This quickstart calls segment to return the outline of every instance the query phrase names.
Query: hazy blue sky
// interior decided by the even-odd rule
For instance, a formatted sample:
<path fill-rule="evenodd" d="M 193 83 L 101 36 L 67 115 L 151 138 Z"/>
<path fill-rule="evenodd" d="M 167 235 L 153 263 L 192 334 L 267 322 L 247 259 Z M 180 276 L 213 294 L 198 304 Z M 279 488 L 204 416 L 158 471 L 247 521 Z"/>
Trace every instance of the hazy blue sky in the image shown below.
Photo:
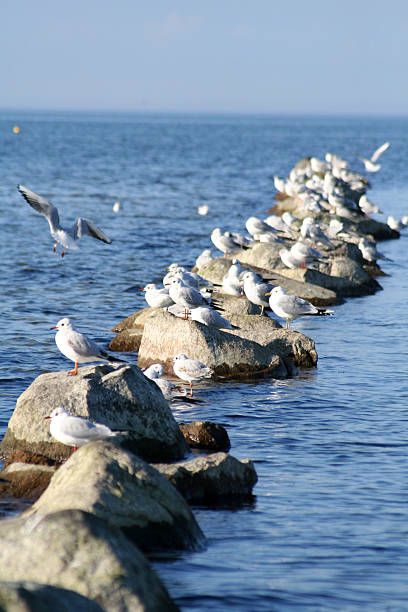
<path fill-rule="evenodd" d="M 406 114 L 408 110 L 408 6 L 407 0 L 215 0 L 65 0 L 0 0 L 0 108 L 21 108 L 178 111 L 203 111 L 389 114 Z"/>

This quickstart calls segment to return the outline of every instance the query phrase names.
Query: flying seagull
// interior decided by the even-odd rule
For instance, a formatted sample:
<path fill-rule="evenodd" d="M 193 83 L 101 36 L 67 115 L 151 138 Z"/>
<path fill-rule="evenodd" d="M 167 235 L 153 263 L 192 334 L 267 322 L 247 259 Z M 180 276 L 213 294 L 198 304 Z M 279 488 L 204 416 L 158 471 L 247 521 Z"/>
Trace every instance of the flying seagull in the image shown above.
<path fill-rule="evenodd" d="M 44 216 L 49 223 L 51 235 L 55 241 L 54 248 L 55 253 L 58 242 L 64 247 L 60 256 L 64 256 L 66 248 L 73 249 L 78 249 L 76 241 L 84 235 L 88 235 L 109 244 L 113 241 L 90 220 L 79 217 L 71 227 L 65 230 L 60 224 L 58 209 L 43 197 L 26 188 L 18 184 L 18 190 L 31 207 Z"/>

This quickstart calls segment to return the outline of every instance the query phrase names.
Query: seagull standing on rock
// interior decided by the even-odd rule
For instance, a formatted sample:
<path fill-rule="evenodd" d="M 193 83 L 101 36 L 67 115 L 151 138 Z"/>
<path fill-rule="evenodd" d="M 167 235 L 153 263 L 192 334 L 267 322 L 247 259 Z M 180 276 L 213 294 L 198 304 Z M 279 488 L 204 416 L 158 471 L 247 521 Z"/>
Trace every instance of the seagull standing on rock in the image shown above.
<path fill-rule="evenodd" d="M 78 375 L 78 363 L 103 362 L 108 362 L 121 364 L 125 363 L 123 360 L 117 359 L 111 356 L 106 352 L 98 347 L 94 342 L 89 339 L 83 334 L 73 328 L 70 319 L 66 317 L 58 321 L 56 325 L 51 328 L 58 330 L 55 336 L 55 341 L 61 353 L 76 364 L 74 370 L 68 372 L 69 376 Z"/>
<path fill-rule="evenodd" d="M 252 275 L 247 272 L 245 272 L 242 277 L 244 282 L 243 286 L 245 295 L 249 301 L 261 307 L 261 311 L 260 315 L 263 315 L 264 308 L 270 306 L 267 297 L 266 299 L 267 292 L 271 290 L 271 285 L 255 281 Z"/>
<path fill-rule="evenodd" d="M 71 228 L 65 229 L 60 225 L 58 209 L 49 202 L 43 197 L 18 184 L 18 189 L 30 206 L 45 217 L 49 223 L 51 235 L 55 241 L 54 252 L 56 251 L 57 244 L 60 243 L 63 247 L 61 255 L 63 257 L 67 248 L 72 249 L 79 249 L 76 241 L 84 235 L 88 235 L 109 244 L 113 241 L 90 220 L 79 217 L 75 222 Z"/>
<path fill-rule="evenodd" d="M 52 410 L 50 414 L 44 418 L 51 419 L 50 426 L 50 433 L 56 440 L 68 446 L 73 446 L 74 452 L 80 447 L 91 442 L 129 433 L 125 431 L 120 431 L 114 432 L 106 425 L 92 422 L 84 418 L 70 414 L 61 406 Z"/>
<path fill-rule="evenodd" d="M 286 319 L 286 329 L 290 329 L 290 321 L 303 316 L 325 316 L 334 315 L 333 311 L 322 308 L 318 308 L 307 301 L 297 296 L 292 295 L 288 295 L 282 287 L 278 286 L 273 289 L 269 294 L 269 304 L 274 313 L 279 317 Z"/>
<path fill-rule="evenodd" d="M 208 302 L 198 290 L 185 284 L 180 278 L 173 278 L 170 284 L 169 290 L 169 294 L 175 303 L 185 308 L 184 317 L 187 320 L 187 314 L 189 310 L 201 306 L 209 306 Z"/>
<path fill-rule="evenodd" d="M 193 397 L 192 382 L 198 382 L 204 378 L 210 378 L 213 373 L 213 370 L 198 360 L 190 359 L 184 354 L 177 354 L 173 360 L 173 369 L 176 376 L 188 382 L 190 386 L 190 397 Z"/>
<path fill-rule="evenodd" d="M 148 283 L 142 290 L 145 294 L 145 299 L 149 306 L 156 308 L 167 308 L 175 303 L 170 296 L 168 290 L 165 288 L 157 288 L 154 283 Z"/>

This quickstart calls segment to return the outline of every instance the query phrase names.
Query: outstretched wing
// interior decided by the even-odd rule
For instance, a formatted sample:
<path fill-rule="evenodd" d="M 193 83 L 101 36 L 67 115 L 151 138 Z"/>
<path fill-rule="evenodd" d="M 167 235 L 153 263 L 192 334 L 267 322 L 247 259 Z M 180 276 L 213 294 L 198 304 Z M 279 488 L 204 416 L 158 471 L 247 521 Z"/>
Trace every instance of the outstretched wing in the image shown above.
<path fill-rule="evenodd" d="M 380 155 L 389 148 L 390 144 L 389 142 L 385 142 L 377 149 L 375 151 L 371 157 L 370 160 L 371 162 L 375 163 L 380 156 Z"/>
<path fill-rule="evenodd" d="M 49 223 L 51 231 L 55 231 L 60 228 L 59 216 L 57 208 L 54 206 L 43 197 L 22 186 L 23 185 L 18 185 L 18 189 L 21 194 L 31 207 L 44 216 L 45 216 Z"/>
<path fill-rule="evenodd" d="M 100 240 L 106 243 L 111 244 L 112 240 L 90 220 L 83 218 L 78 218 L 72 229 L 74 238 L 75 239 L 81 238 L 82 236 L 87 235 Z"/>

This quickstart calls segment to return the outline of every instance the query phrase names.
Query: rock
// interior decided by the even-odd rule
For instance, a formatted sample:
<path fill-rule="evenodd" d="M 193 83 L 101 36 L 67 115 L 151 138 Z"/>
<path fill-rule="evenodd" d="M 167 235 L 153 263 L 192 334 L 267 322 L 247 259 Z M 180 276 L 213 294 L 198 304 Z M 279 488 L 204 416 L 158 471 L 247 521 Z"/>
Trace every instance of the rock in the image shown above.
<path fill-rule="evenodd" d="M 392 239 L 396 239 L 400 238 L 400 233 L 396 230 L 390 228 L 387 223 L 381 222 L 370 217 L 366 215 L 357 223 L 357 230 L 360 234 L 365 235 L 371 235 L 376 241 L 380 241 Z"/>
<path fill-rule="evenodd" d="M 218 424 L 208 421 L 194 421 L 187 424 L 183 423 L 179 423 L 179 426 L 185 438 L 188 445 L 192 448 L 197 448 L 215 451 L 228 450 L 231 446 L 228 434 L 225 428 Z"/>
<path fill-rule="evenodd" d="M 49 612 L 53 610 L 60 612 L 97 612 L 104 612 L 103 608 L 95 602 L 71 590 L 33 582 L 0 582 L 0 612 Z"/>
<path fill-rule="evenodd" d="M 21 517 L 0 521 L 0 572 L 3 581 L 31 581 L 60 588 L 68 589 L 88 598 L 109 612 L 134 612 L 148 609 L 157 612 L 177 610 L 163 585 L 139 550 L 120 530 L 89 514 L 78 510 L 68 510 L 44 516 Z"/>
<path fill-rule="evenodd" d="M 257 476 L 252 462 L 248 459 L 239 460 L 225 453 L 220 452 L 214 454 L 197 457 L 191 460 L 173 464 L 156 464 L 155 468 L 168 478 L 189 503 L 210 502 L 224 498 L 231 499 L 231 497 L 239 498 L 250 496 L 253 488 L 257 481 Z"/>
<path fill-rule="evenodd" d="M 257 242 L 251 248 L 240 251 L 235 255 L 240 262 L 261 268 L 267 270 L 273 270 L 282 266 L 279 252 L 284 245 L 281 243 L 263 243 Z"/>
<path fill-rule="evenodd" d="M 173 357 L 180 353 L 184 353 L 190 358 L 199 360 L 214 370 L 215 376 L 230 377 L 237 377 L 257 375 L 265 375 L 275 377 L 287 377 L 286 369 L 278 356 L 274 355 L 266 348 L 259 344 L 214 328 L 210 328 L 198 322 L 179 319 L 165 312 L 160 312 L 146 322 L 138 357 L 138 366 L 147 367 L 156 362 L 161 362 L 168 374 L 173 375 Z"/>
<path fill-rule="evenodd" d="M 125 329 L 121 331 L 111 340 L 109 344 L 109 348 L 111 351 L 124 352 L 136 351 L 139 349 L 143 333 L 143 328 L 138 328 L 134 329 Z"/>
<path fill-rule="evenodd" d="M 176 490 L 151 466 L 129 451 L 121 448 L 113 441 L 97 441 L 81 447 L 57 470 L 47 489 L 37 501 L 26 511 L 25 516 L 42 516 L 65 510 L 77 509 L 96 516 L 111 526 L 123 528 L 141 549 L 171 548 L 196 550 L 203 547 L 206 540 L 188 506 Z"/>
<path fill-rule="evenodd" d="M 330 274 L 325 274 L 316 269 L 304 268 L 288 269 L 282 270 L 282 274 L 295 280 L 303 282 L 307 282 L 312 285 L 323 287 L 332 291 L 338 297 L 354 297 L 372 294 L 381 289 L 380 285 L 365 271 L 361 265 L 351 258 L 345 257 L 337 257 L 330 263 Z"/>
<path fill-rule="evenodd" d="M 111 341 L 108 348 L 113 351 L 137 351 L 139 348 L 143 332 L 145 321 L 159 309 L 147 307 L 129 316 L 113 327 L 111 331 L 118 333 Z"/>
<path fill-rule="evenodd" d="M 140 310 L 124 319 L 119 323 L 114 326 L 110 331 L 115 332 L 119 332 L 123 331 L 127 329 L 143 329 L 146 320 L 151 316 L 158 310 L 161 310 L 156 308 L 152 308 L 148 306 Z"/>
<path fill-rule="evenodd" d="M 44 419 L 57 405 L 63 405 L 69 412 L 107 425 L 114 430 L 125 430 L 130 433 L 122 438 L 124 445 L 141 456 L 152 461 L 180 459 L 188 452 L 188 448 L 168 405 L 161 392 L 155 383 L 147 379 L 137 367 L 128 365 L 119 367 L 107 365 L 81 367 L 77 376 L 68 377 L 65 371 L 40 375 L 19 398 L 0 448 L 0 455 L 7 458 L 14 450 L 18 449 L 43 455 L 57 461 L 63 460 L 72 453 L 72 449 L 54 440 L 49 433 L 49 421 Z"/>
<path fill-rule="evenodd" d="M 247 337 L 268 348 L 272 353 L 280 356 L 289 370 L 289 375 L 294 375 L 297 373 L 296 368 L 292 368 L 290 364 L 299 367 L 312 367 L 316 366 L 318 358 L 314 341 L 305 335 L 292 329 L 288 330 L 281 328 L 276 328 L 272 319 L 267 316 L 235 316 L 230 318 L 232 323 L 239 326 L 239 330 L 230 330 L 229 334 L 238 334 L 242 337 Z"/>
<path fill-rule="evenodd" d="M 40 465 L 36 465 L 19 462 L 15 462 L 10 464 L 0 472 L 1 478 L 8 482 L 10 486 L 5 486 L 5 482 L 0 489 L 0 497 L 6 496 L 16 498 L 37 499 L 44 491 L 47 487 L 55 471 L 55 467 Z"/>
<path fill-rule="evenodd" d="M 260 313 L 260 307 L 250 302 L 245 295 L 239 296 L 234 296 L 219 292 L 212 292 L 212 304 L 222 311 L 223 316 L 227 318 L 235 314 L 240 314 L 244 315 L 249 314 L 255 315 Z"/>
<path fill-rule="evenodd" d="M 317 366 L 318 356 L 315 347 L 315 342 L 311 339 L 300 332 L 290 329 L 273 330 L 267 338 L 268 342 L 267 346 L 273 351 L 276 351 L 286 362 L 289 361 L 299 368 L 308 368 Z"/>

